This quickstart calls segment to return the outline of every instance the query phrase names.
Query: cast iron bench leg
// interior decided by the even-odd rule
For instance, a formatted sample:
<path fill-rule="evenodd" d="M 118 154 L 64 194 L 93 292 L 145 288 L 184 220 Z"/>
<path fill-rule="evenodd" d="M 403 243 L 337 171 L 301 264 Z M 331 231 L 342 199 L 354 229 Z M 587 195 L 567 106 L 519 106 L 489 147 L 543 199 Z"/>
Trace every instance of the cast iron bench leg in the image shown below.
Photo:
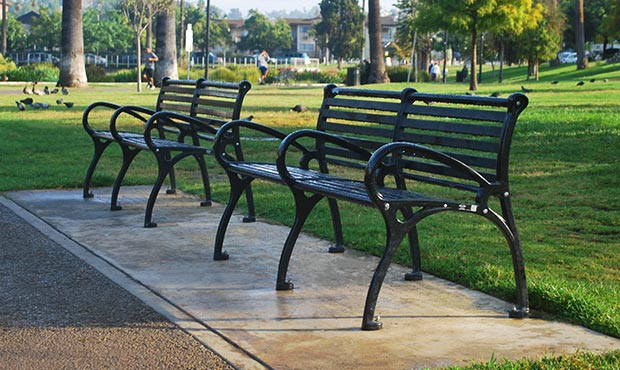
<path fill-rule="evenodd" d="M 384 252 L 374 273 L 368 291 L 363 316 L 361 330 L 378 330 L 382 328 L 382 323 L 375 316 L 375 312 L 377 300 L 388 269 L 397 250 L 401 242 L 412 226 L 399 223 L 397 219 L 396 213 L 391 210 L 383 214 L 386 224 L 386 244 Z"/>
<path fill-rule="evenodd" d="M 292 282 L 286 281 L 286 277 L 291 255 L 299 235 L 308 216 L 314 207 L 323 197 L 323 196 L 316 194 L 310 196 L 306 196 L 303 191 L 292 189 L 296 206 L 296 211 L 294 223 L 285 242 L 280 259 L 278 270 L 276 285 L 276 290 L 291 290 L 295 287 Z"/>
<path fill-rule="evenodd" d="M 135 156 L 142 150 L 137 148 L 132 148 L 121 144 L 123 155 L 123 159 L 121 168 L 115 180 L 113 187 L 111 200 L 111 204 L 110 208 L 112 211 L 121 210 L 122 208 L 118 203 L 118 197 L 123 180 Z"/>
<path fill-rule="evenodd" d="M 229 200 L 225 209 L 220 219 L 216 235 L 214 249 L 214 260 L 226 260 L 230 257 L 226 251 L 222 251 L 225 234 L 234 210 L 243 192 L 251 189 L 250 184 L 255 179 L 251 177 L 238 175 L 227 172 L 230 182 L 230 191 Z"/>
<path fill-rule="evenodd" d="M 90 189 L 93 174 L 100 159 L 105 149 L 113 142 L 111 141 L 92 137 L 94 144 L 94 152 L 93 157 L 87 171 L 84 182 L 83 191 L 83 198 L 91 198 L 94 196 Z"/>

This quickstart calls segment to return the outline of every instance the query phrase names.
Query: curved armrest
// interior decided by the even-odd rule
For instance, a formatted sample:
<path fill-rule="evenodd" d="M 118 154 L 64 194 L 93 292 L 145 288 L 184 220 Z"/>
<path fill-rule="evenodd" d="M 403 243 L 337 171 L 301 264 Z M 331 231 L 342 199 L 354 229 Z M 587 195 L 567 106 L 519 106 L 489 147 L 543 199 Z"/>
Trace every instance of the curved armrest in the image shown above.
<path fill-rule="evenodd" d="M 290 186 L 294 186 L 296 180 L 292 177 L 287 168 L 286 162 L 286 158 L 288 151 L 291 146 L 298 147 L 303 146 L 297 141 L 302 138 L 313 138 L 316 140 L 320 140 L 331 143 L 358 155 L 360 160 L 366 161 L 371 157 L 371 153 L 366 150 L 343 138 L 335 135 L 316 130 L 305 129 L 296 131 L 288 135 L 282 142 L 279 147 L 276 162 L 278 170 L 283 181 Z M 305 150 L 301 165 L 303 167 L 307 166 L 310 152 Z"/>
<path fill-rule="evenodd" d="M 188 136 L 192 137 L 193 145 L 200 146 L 200 139 L 198 135 L 198 131 L 207 132 L 214 135 L 218 130 L 210 125 L 205 121 L 182 113 L 166 111 L 161 111 L 152 115 L 146 122 L 145 127 L 144 137 L 147 144 L 152 150 L 156 150 L 156 145 L 153 139 L 152 131 L 156 130 L 161 138 L 164 131 L 172 132 L 177 136 L 175 140 L 183 140 L 183 138 Z"/>
<path fill-rule="evenodd" d="M 96 131 L 90 126 L 89 120 L 89 116 L 92 111 L 98 108 L 107 108 L 112 110 L 116 110 L 122 106 L 118 104 L 107 102 L 96 102 L 91 104 L 87 107 L 83 113 L 82 121 L 84 129 L 91 135 Z"/>
<path fill-rule="evenodd" d="M 399 158 L 405 156 L 423 158 L 438 162 L 460 173 L 463 178 L 478 183 L 481 188 L 486 188 L 492 184 L 478 172 L 469 166 L 455 158 L 434 149 L 420 145 L 407 142 L 392 142 L 394 143 L 385 144 L 372 154 L 366 169 L 364 179 L 365 185 L 370 198 L 376 205 L 380 206 L 385 202 L 379 188 L 384 181 L 380 177 L 386 168 L 389 166 L 395 167 L 394 171 L 401 171 L 395 166 L 399 166 L 390 158 L 395 152 Z M 401 200 L 406 202 L 406 198 Z"/>
<path fill-rule="evenodd" d="M 138 106 L 122 106 L 115 110 L 110 119 L 110 123 L 109 127 L 110 131 L 117 141 L 123 140 L 118 134 L 117 125 L 117 121 L 120 115 L 125 114 L 132 116 L 142 122 L 146 123 L 149 117 L 156 113 L 156 111 L 152 109 L 144 107 Z"/>
<path fill-rule="evenodd" d="M 248 119 L 243 119 L 241 120 L 234 120 L 222 125 L 215 136 L 214 141 L 213 148 L 215 156 L 218 161 L 224 168 L 228 167 L 228 164 L 234 161 L 244 160 L 240 151 L 240 144 L 239 129 L 241 128 L 251 130 L 265 134 L 276 140 L 283 140 L 287 134 L 262 124 L 256 122 L 252 122 Z M 231 145 L 235 147 L 237 158 L 234 158 L 227 154 L 226 149 Z"/>

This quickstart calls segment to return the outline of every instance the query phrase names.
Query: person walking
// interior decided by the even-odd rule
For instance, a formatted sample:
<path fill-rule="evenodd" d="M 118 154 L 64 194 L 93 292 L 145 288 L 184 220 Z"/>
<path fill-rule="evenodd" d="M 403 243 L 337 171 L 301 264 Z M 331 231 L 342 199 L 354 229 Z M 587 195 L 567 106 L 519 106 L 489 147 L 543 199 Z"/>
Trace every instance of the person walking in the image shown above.
<path fill-rule="evenodd" d="M 153 76 L 154 74 L 155 63 L 159 60 L 157 55 L 154 53 L 150 47 L 147 47 L 145 51 L 144 60 L 143 78 L 147 81 L 147 89 L 155 89 Z"/>
<path fill-rule="evenodd" d="M 261 85 L 265 84 L 265 80 L 268 74 L 269 69 L 267 64 L 270 57 L 266 50 L 262 50 L 257 59 L 257 66 L 261 74 L 261 76 L 259 82 Z"/>

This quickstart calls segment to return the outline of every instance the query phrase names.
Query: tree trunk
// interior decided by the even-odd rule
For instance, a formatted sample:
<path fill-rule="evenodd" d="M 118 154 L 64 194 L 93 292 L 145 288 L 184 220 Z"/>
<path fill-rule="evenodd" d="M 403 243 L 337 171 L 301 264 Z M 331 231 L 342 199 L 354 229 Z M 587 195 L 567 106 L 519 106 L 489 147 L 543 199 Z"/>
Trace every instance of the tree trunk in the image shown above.
<path fill-rule="evenodd" d="M 137 92 L 141 92 L 142 90 L 142 85 L 141 87 L 142 79 L 142 69 L 143 71 L 142 62 L 142 52 L 141 47 L 142 49 L 141 42 L 140 33 L 138 33 L 134 36 L 136 36 L 137 54 Z"/>
<path fill-rule="evenodd" d="M 179 46 L 179 56 L 184 55 L 185 47 L 184 43 L 185 41 L 185 28 L 186 28 L 184 20 L 185 15 L 184 4 L 184 0 L 180 0 L 180 14 L 179 19 L 180 23 L 179 28 L 180 28 L 178 36 Z"/>
<path fill-rule="evenodd" d="M 147 17 L 148 21 L 146 39 L 146 47 L 153 48 L 153 9 L 151 3 L 147 4 Z"/>
<path fill-rule="evenodd" d="M 503 82 L 503 70 L 505 54 L 505 45 L 503 40 L 501 41 L 500 42 L 500 58 L 499 56 L 500 62 L 498 78 L 498 82 L 501 83 Z"/>
<path fill-rule="evenodd" d="M 73 87 L 84 87 L 88 86 L 84 60 L 82 9 L 82 0 L 63 0 L 61 43 L 61 53 L 59 82 L 62 86 Z"/>
<path fill-rule="evenodd" d="M 158 14 L 157 18 L 156 35 L 156 53 L 159 59 L 154 72 L 154 78 L 156 86 L 158 86 L 163 77 L 169 77 L 174 79 L 178 79 L 178 72 L 176 42 L 175 13 L 176 7 L 176 0 L 169 0 L 168 8 Z"/>
<path fill-rule="evenodd" d="M 583 69 L 587 68 L 588 63 L 587 58 L 585 54 L 585 45 L 584 22 L 584 0 L 575 0 L 575 13 L 576 22 L 575 29 L 576 35 L 575 35 L 577 54 L 577 69 Z"/>
<path fill-rule="evenodd" d="M 478 84 L 477 75 L 477 43 L 478 35 L 477 31 L 474 27 L 472 30 L 471 51 L 471 56 L 470 71 L 471 69 L 470 78 L 470 84 L 469 91 L 477 91 Z"/>
<path fill-rule="evenodd" d="M 380 4 L 379 0 L 369 0 L 368 21 L 369 35 L 370 63 L 370 73 L 368 77 L 368 83 L 385 83 L 390 82 L 388 75 L 385 68 L 382 43 L 380 13 Z"/>

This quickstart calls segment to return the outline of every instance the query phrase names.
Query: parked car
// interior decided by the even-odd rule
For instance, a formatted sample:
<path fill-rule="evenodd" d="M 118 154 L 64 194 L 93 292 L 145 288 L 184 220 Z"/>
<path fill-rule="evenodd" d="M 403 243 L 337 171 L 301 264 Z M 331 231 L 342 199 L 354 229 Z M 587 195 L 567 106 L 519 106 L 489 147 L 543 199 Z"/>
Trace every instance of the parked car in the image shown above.
<path fill-rule="evenodd" d="M 18 55 L 14 60 L 20 65 L 36 63 L 51 63 L 58 66 L 60 59 L 54 56 L 50 53 L 44 52 L 33 52 L 23 55 L 20 59 Z"/>
<path fill-rule="evenodd" d="M 103 65 L 103 66 L 107 65 L 107 58 L 102 56 L 96 55 L 92 53 L 85 53 L 84 56 L 85 64 L 88 65 Z"/>
<path fill-rule="evenodd" d="M 279 56 L 271 57 L 269 60 L 270 63 L 285 64 L 301 64 L 306 65 L 310 64 L 310 59 L 307 53 L 293 52 L 286 52 Z"/>
<path fill-rule="evenodd" d="M 577 53 L 575 52 L 569 51 L 566 51 L 558 53 L 558 60 L 563 64 L 576 63 L 577 61 Z"/>
<path fill-rule="evenodd" d="M 204 52 L 192 52 L 190 59 L 191 63 L 195 65 L 197 64 L 202 65 L 204 65 L 206 58 L 206 53 Z M 219 59 L 211 52 L 209 52 L 209 64 L 213 64 L 217 63 L 217 59 Z"/>

